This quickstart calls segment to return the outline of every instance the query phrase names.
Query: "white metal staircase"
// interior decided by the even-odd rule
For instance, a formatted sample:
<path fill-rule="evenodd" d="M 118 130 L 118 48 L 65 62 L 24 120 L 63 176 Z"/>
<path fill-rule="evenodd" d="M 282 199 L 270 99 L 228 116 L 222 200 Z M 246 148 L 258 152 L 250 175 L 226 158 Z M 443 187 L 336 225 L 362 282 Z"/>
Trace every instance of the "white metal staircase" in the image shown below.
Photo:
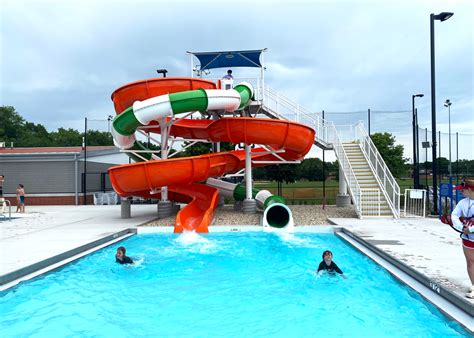
<path fill-rule="evenodd" d="M 254 112 L 258 110 L 272 118 L 291 120 L 297 122 L 311 126 L 316 132 L 314 143 L 319 147 L 326 150 L 334 150 L 345 177 L 351 197 L 359 217 L 374 216 L 387 216 L 400 218 L 400 190 L 397 183 L 365 129 L 362 122 L 355 125 L 340 127 L 331 122 L 323 119 L 318 115 L 303 107 L 267 86 L 265 86 L 258 91 L 258 103 L 251 108 Z"/>
<path fill-rule="evenodd" d="M 348 158 L 350 164 L 354 172 L 355 177 L 359 185 L 361 194 L 360 201 L 360 214 L 363 216 L 393 216 L 387 201 L 380 188 L 374 174 L 371 169 L 369 164 L 363 153 L 359 143 L 343 143 L 342 145 Z"/>

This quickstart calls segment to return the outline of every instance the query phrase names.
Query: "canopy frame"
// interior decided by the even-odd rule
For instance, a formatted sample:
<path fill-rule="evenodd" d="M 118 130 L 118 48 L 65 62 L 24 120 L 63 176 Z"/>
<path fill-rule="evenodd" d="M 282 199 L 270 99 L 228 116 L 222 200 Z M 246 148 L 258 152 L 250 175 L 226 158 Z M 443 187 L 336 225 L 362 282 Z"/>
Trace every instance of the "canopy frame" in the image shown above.
<path fill-rule="evenodd" d="M 264 82 L 264 73 L 266 69 L 264 61 L 264 54 L 267 50 L 267 47 L 262 49 L 254 50 L 224 51 L 208 52 L 193 52 L 189 51 L 185 52 L 190 56 L 190 62 L 191 68 L 190 73 L 191 77 L 194 77 L 196 72 L 197 76 L 198 77 L 202 78 L 203 73 L 207 75 L 210 69 L 222 68 L 245 67 L 251 67 L 260 68 L 260 72 L 259 83 L 261 88 L 257 90 L 263 94 Z M 223 65 L 217 64 L 212 64 L 221 57 L 225 57 L 227 55 L 238 55 L 241 60 L 246 60 L 247 63 L 243 64 L 240 62 L 235 63 L 229 62 Z M 216 55 L 203 66 L 200 64 L 195 66 L 193 56 L 195 56 L 201 62 L 199 56 L 208 55 L 212 55 Z M 256 54 L 258 53 L 259 64 L 247 56 L 249 53 Z"/>

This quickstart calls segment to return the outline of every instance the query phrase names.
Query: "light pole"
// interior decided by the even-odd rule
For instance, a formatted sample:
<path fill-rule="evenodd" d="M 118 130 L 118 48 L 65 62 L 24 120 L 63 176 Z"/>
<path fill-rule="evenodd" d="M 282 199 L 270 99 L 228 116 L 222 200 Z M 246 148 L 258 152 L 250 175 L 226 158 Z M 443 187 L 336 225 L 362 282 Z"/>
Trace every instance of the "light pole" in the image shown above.
<path fill-rule="evenodd" d="M 438 214 L 438 208 L 437 201 L 438 197 L 437 188 L 437 175 L 436 152 L 436 109 L 435 86 L 435 56 L 434 33 L 434 21 L 438 20 L 442 22 L 448 20 L 454 14 L 450 12 L 443 12 L 436 15 L 432 13 L 430 16 L 430 44 L 431 66 L 431 101 L 432 123 L 432 154 L 433 188 L 433 197 L 434 213 Z"/>
<path fill-rule="evenodd" d="M 417 143 L 418 145 L 417 130 L 417 113 L 415 109 L 415 99 L 416 97 L 420 97 L 420 98 L 424 96 L 424 94 L 414 94 L 416 95 L 412 95 L 412 110 L 413 138 L 413 172 L 414 184 L 414 188 L 417 189 L 419 188 L 419 182 L 418 157 L 417 150 L 418 148 Z"/>
<path fill-rule="evenodd" d="M 452 103 L 448 98 L 443 105 L 448 108 L 448 113 L 449 137 L 449 181 L 451 185 L 452 183 L 452 173 L 451 150 L 451 133 L 450 114 L 450 108 L 452 104 Z"/>
<path fill-rule="evenodd" d="M 82 183 L 83 187 L 83 206 L 87 204 L 86 198 L 87 200 L 87 191 L 86 193 L 87 187 L 87 128 L 88 130 L 87 123 L 88 120 L 86 116 L 85 119 L 83 144 L 84 155 L 83 172 L 83 179 Z"/>
<path fill-rule="evenodd" d="M 158 69 L 155 71 L 159 74 L 162 74 L 163 78 L 165 78 L 168 76 L 166 75 L 168 71 L 165 69 Z"/>

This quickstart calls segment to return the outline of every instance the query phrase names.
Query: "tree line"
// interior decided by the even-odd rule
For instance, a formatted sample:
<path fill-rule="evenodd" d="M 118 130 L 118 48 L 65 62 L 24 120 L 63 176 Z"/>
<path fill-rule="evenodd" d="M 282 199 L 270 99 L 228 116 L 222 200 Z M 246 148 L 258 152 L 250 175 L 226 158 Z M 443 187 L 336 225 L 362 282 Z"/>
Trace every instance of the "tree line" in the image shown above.
<path fill-rule="evenodd" d="M 12 106 L 0 106 L 0 141 L 5 142 L 9 146 L 11 141 L 17 147 L 45 147 L 54 146 L 58 147 L 81 146 L 84 133 L 72 128 L 62 128 L 49 132 L 43 125 L 26 121 Z M 285 182 L 293 182 L 297 180 L 319 181 L 333 177 L 338 179 L 338 161 L 326 162 L 323 175 L 323 162 L 317 158 L 304 159 L 300 164 L 291 164 L 277 165 L 255 168 L 254 175 L 255 179 Z M 395 136 L 389 133 L 373 133 L 371 138 L 393 175 L 398 178 L 405 178 L 411 176 L 412 165 L 408 163 L 408 159 L 403 157 L 404 147 L 396 142 Z M 89 130 L 87 134 L 87 145 L 92 146 L 112 146 L 113 142 L 111 134 L 107 132 L 95 130 Z M 197 143 L 190 146 L 190 142 L 184 142 L 183 146 L 189 146 L 175 157 L 192 156 L 210 153 L 212 149 L 212 143 Z M 457 167 L 461 176 L 474 175 L 474 160 L 460 160 L 459 163 L 453 162 L 452 166 L 453 176 Z M 440 174 L 448 175 L 448 160 L 444 158 L 437 158 Z M 235 146 L 229 143 L 221 142 L 221 151 L 233 150 Z M 156 151 L 160 147 L 152 144 L 148 147 Z M 427 162 L 428 172 L 431 168 L 431 162 Z M 420 165 L 420 169 L 424 170 L 424 161 Z M 142 142 L 144 146 L 148 144 Z M 176 152 L 172 149 L 171 153 Z"/>
<path fill-rule="evenodd" d="M 71 128 L 60 128 L 56 131 L 49 132 L 42 124 L 37 124 L 27 121 L 11 106 L 0 106 L 0 141 L 5 142 L 8 147 L 12 142 L 15 147 L 58 147 L 81 146 L 84 135 L 84 133 Z M 87 134 L 87 144 L 90 146 L 110 146 L 114 144 L 110 133 L 96 130 L 89 130 Z"/>

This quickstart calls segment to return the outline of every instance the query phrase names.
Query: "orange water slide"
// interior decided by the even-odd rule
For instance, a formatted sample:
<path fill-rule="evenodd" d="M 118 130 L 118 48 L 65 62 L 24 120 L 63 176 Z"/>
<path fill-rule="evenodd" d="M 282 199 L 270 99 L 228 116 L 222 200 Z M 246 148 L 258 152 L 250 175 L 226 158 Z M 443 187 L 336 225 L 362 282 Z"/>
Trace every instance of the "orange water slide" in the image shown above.
<path fill-rule="evenodd" d="M 160 198 L 159 187 L 168 186 L 169 199 L 188 204 L 178 212 L 175 223 L 175 232 L 186 230 L 194 230 L 198 232 L 208 232 L 207 227 L 211 223 L 218 200 L 218 193 L 217 189 L 199 183 L 210 177 L 219 177 L 229 173 L 234 173 L 245 167 L 245 152 L 241 150 L 208 154 L 199 156 L 142 162 L 112 167 L 109 171 L 111 182 L 116 192 L 123 197 L 135 196 Z M 201 120 L 185 119 L 175 122 L 170 129 L 170 135 L 177 137 L 208 140 L 214 142 L 224 142 L 266 145 L 274 150 L 285 150 L 277 154 L 286 160 L 301 160 L 311 148 L 314 138 L 314 130 L 308 126 L 288 121 L 257 118 L 233 118 L 214 120 Z M 116 110 L 118 114 L 136 101 L 140 101 L 168 93 L 184 91 L 199 88 L 208 88 L 213 89 L 216 85 L 212 82 L 200 79 L 180 78 L 141 80 L 117 89 L 112 96 Z M 253 148 L 251 159 L 261 161 L 276 161 L 276 157 L 263 148 Z M 152 121 L 157 128 L 146 129 L 151 132 L 160 133 L 158 122 Z"/>

